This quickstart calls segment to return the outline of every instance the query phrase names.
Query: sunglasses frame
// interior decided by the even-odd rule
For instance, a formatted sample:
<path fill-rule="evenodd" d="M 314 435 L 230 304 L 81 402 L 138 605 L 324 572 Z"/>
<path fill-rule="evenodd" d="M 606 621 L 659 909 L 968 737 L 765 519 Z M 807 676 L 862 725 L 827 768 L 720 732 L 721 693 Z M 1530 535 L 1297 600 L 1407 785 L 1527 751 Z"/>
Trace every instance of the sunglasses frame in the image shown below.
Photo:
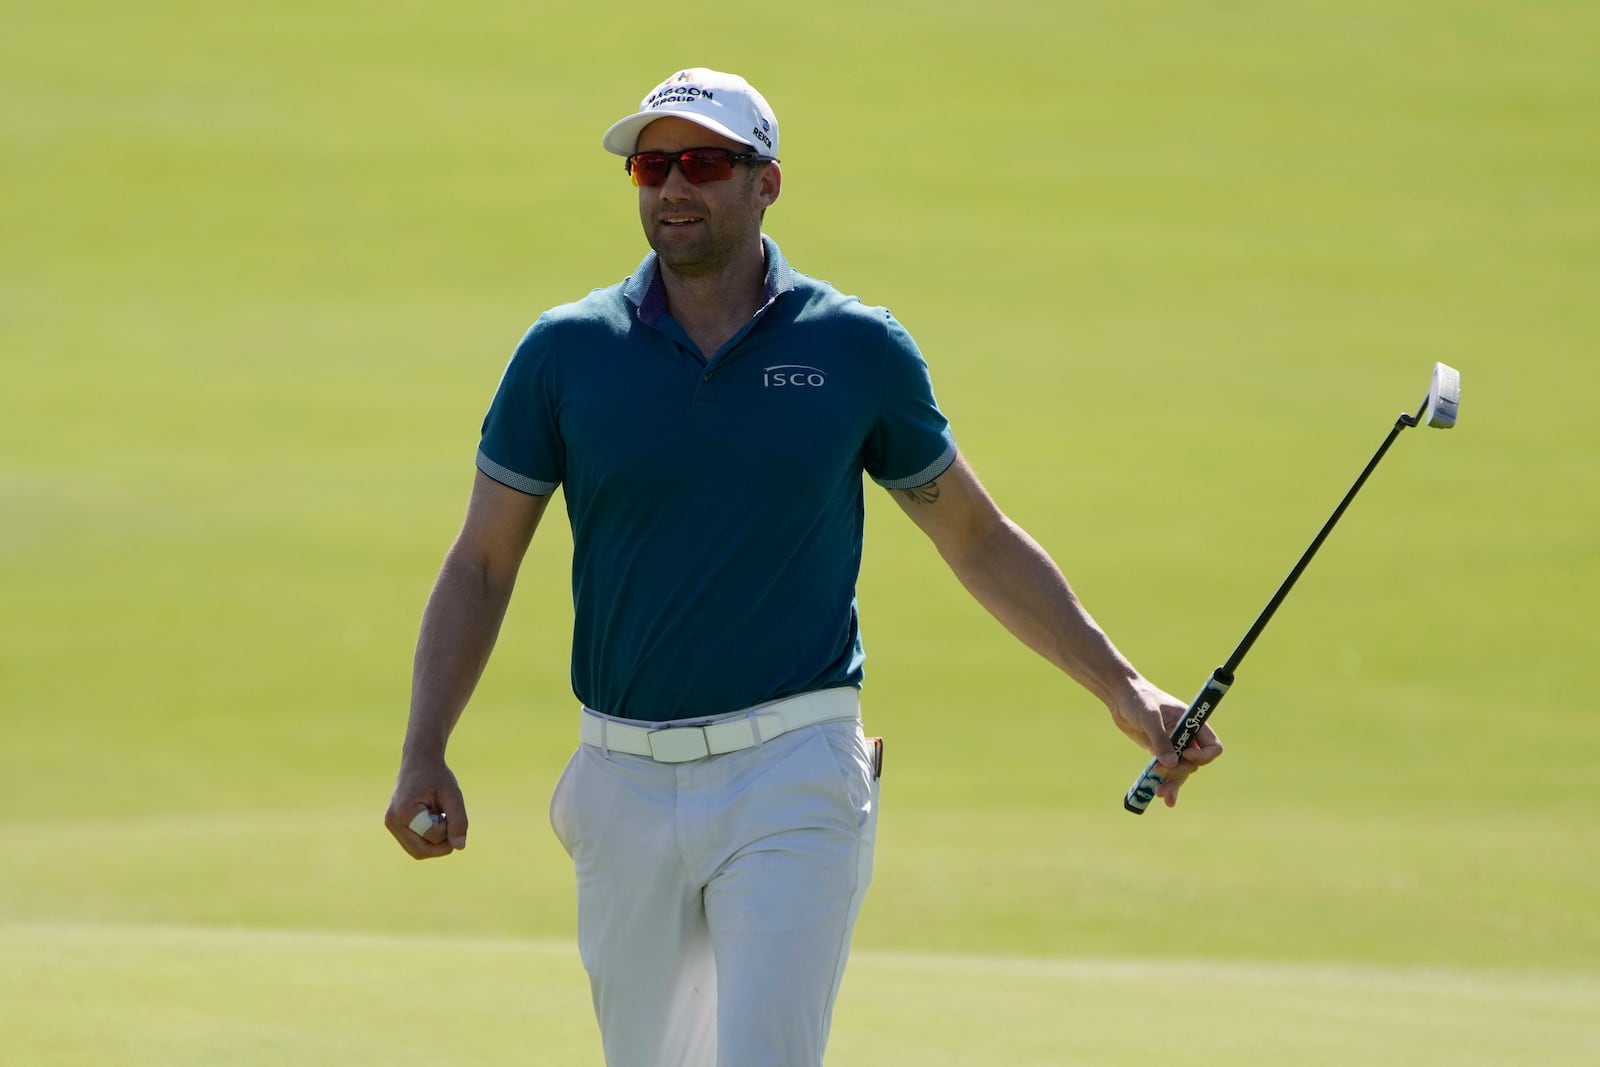
<path fill-rule="evenodd" d="M 658 188 L 669 179 L 674 163 L 690 184 L 697 185 L 707 182 L 728 180 L 732 178 L 733 165 L 777 162 L 776 157 L 765 156 L 757 152 L 740 152 L 716 146 L 686 148 L 677 152 L 657 151 L 637 152 L 623 159 L 625 170 L 637 188 Z M 729 172 L 725 177 L 695 178 L 685 166 L 685 159 L 696 153 L 718 153 L 729 166 Z M 642 156 L 663 158 L 667 163 L 660 182 L 650 185 L 640 182 L 634 171 L 634 161 Z"/>

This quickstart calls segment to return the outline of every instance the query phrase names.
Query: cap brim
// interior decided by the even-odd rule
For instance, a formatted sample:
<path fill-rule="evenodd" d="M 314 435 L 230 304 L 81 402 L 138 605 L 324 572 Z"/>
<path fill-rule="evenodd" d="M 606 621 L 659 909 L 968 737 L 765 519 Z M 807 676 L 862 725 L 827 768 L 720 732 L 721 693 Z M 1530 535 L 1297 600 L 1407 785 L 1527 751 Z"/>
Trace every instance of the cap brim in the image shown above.
<path fill-rule="evenodd" d="M 626 158 L 636 151 L 637 140 L 644 127 L 659 119 L 671 117 L 680 118 L 697 124 L 713 132 L 750 147 L 755 148 L 748 139 L 740 136 L 722 124 L 696 113 L 665 108 L 657 111 L 638 112 L 615 123 L 607 129 L 602 138 L 602 146 L 607 151 Z"/>

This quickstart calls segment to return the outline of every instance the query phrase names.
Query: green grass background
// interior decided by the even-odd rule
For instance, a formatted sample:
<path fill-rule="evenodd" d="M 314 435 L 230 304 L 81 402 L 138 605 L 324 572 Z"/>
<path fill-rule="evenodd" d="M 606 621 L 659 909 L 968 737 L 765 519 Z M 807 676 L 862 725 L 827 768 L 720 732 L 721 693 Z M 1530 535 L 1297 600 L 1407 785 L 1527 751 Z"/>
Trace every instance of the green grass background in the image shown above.
<path fill-rule="evenodd" d="M 1175 1056 L 1194 1064 L 1585 1064 L 1600 1058 L 1600 806 L 1594 784 L 1600 429 L 1588 404 L 1600 377 L 1600 9 L 1574 2 L 950 2 L 720 6 L 364 3 L 10 2 L 0 43 L 0 710 L 0 984 L 8 1064 L 597 1064 L 598 1046 L 571 940 L 570 869 L 544 823 L 545 799 L 572 744 L 565 524 L 547 522 L 531 551 L 499 651 L 452 749 L 473 813 L 472 847 L 445 863 L 412 864 L 380 828 L 405 713 L 411 648 L 424 596 L 465 504 L 478 423 L 510 348 L 541 309 L 622 278 L 643 254 L 630 187 L 597 135 L 673 68 L 699 63 L 748 73 L 782 118 L 785 190 L 766 227 L 798 268 L 893 309 L 918 337 L 965 450 L 1004 507 L 1054 553 L 1092 609 L 1143 671 L 1185 697 L 1227 653 L 1439 358 L 1463 370 L 1462 426 L 1404 435 L 1253 654 L 1217 722 L 1231 751 L 1169 810 L 1130 819 L 1118 798 L 1142 762 L 1089 699 L 988 621 L 881 492 L 871 494 L 863 601 L 869 728 L 890 738 L 878 868 L 836 1020 L 831 1064 L 1121 1064 Z"/>

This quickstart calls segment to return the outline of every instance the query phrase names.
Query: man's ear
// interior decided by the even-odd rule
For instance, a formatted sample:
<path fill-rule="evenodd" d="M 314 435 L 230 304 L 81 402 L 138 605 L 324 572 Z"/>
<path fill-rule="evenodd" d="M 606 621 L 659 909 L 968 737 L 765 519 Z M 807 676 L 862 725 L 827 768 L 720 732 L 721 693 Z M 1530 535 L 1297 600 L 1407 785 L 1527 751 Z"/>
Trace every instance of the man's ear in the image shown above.
<path fill-rule="evenodd" d="M 782 178 L 780 165 L 775 161 L 761 167 L 758 192 L 758 196 L 761 200 L 763 209 L 770 206 L 778 199 L 781 191 Z"/>

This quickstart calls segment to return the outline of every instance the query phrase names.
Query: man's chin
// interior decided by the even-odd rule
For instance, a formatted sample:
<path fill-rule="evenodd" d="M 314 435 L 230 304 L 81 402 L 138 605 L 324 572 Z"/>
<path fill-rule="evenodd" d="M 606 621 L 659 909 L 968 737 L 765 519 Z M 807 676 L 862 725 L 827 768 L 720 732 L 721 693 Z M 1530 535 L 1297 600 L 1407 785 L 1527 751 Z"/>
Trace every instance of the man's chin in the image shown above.
<path fill-rule="evenodd" d="M 661 263 L 672 270 L 682 273 L 689 273 L 708 267 L 715 258 L 713 244 L 704 233 L 698 234 L 675 232 L 672 228 L 660 227 L 649 233 L 649 242 Z"/>

